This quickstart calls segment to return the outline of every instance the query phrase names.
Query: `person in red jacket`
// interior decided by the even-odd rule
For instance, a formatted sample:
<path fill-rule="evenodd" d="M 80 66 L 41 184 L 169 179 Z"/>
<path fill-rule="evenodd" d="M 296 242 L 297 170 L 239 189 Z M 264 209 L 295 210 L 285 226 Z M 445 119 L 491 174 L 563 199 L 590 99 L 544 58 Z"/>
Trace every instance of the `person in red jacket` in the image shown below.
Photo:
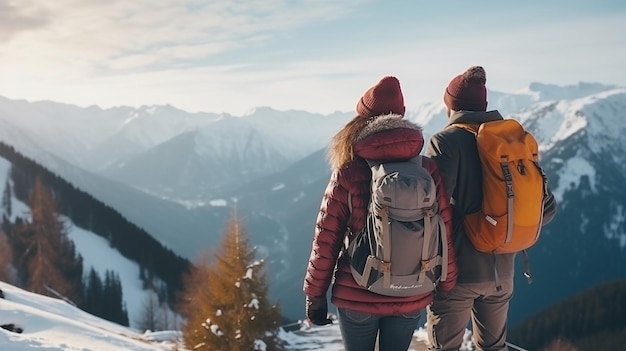
<path fill-rule="evenodd" d="M 356 108 L 357 116 L 350 121 L 334 136 L 329 147 L 329 158 L 332 170 L 331 178 L 324 193 L 316 223 L 310 257 L 305 277 L 303 290 L 306 296 L 306 314 L 311 323 L 318 325 L 330 324 L 326 295 L 334 276 L 331 302 L 338 307 L 339 323 L 346 351 L 361 351 L 374 350 L 378 335 L 379 350 L 407 350 L 418 322 L 421 310 L 433 300 L 433 292 L 407 297 L 393 297 L 376 294 L 358 285 L 351 274 L 348 257 L 341 253 L 347 231 L 357 232 L 365 226 L 370 196 L 371 171 L 365 159 L 381 161 L 408 160 L 420 154 L 424 144 L 421 127 L 403 118 L 405 111 L 404 100 L 398 79 L 387 75 L 365 92 L 358 102 Z M 435 180 L 441 215 L 445 223 L 448 239 L 448 275 L 446 281 L 439 283 L 437 289 L 445 294 L 455 285 L 457 268 L 450 235 L 452 228 L 451 220 L 452 216 L 449 200 L 435 162 L 424 157 L 423 165 Z"/>

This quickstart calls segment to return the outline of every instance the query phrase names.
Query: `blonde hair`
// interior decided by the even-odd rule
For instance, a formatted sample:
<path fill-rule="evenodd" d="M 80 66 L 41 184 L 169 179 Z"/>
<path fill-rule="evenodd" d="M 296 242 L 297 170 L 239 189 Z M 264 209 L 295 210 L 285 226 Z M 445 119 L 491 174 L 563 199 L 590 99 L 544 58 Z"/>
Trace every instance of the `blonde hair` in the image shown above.
<path fill-rule="evenodd" d="M 370 122 L 372 118 L 367 118 L 360 116 L 356 116 L 351 120 L 340 130 L 333 136 L 328 149 L 327 157 L 330 165 L 333 170 L 339 170 L 356 158 L 353 150 L 353 145 L 359 132 Z"/>

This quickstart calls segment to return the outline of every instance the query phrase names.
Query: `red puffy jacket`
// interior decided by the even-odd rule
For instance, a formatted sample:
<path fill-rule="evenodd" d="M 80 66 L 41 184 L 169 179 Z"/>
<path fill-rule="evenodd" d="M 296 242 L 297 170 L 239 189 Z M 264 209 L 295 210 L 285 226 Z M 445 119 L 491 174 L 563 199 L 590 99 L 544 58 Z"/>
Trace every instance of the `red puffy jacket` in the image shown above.
<path fill-rule="evenodd" d="M 329 151 L 333 172 L 324 194 L 317 219 L 311 253 L 304 282 L 303 292 L 308 296 L 324 297 L 334 275 L 334 282 L 332 292 L 332 303 L 338 307 L 380 315 L 392 315 L 410 313 L 425 307 L 432 301 L 432 292 L 421 295 L 406 297 L 393 297 L 376 294 L 358 285 L 352 277 L 347 255 L 340 255 L 348 227 L 354 232 L 361 230 L 365 225 L 370 194 L 371 171 L 364 159 L 380 161 L 406 160 L 418 155 L 421 151 L 424 143 L 423 135 L 420 127 L 398 115 L 384 115 L 371 119 L 360 128 L 352 128 L 355 132 L 348 132 L 348 137 L 336 137 Z M 440 283 L 437 289 L 446 292 L 450 291 L 456 282 L 457 272 L 456 261 L 451 238 L 452 227 L 451 222 L 452 212 L 442 180 L 434 161 L 424 157 L 423 164 L 435 181 L 441 214 L 446 226 L 448 239 L 448 273 L 446 281 Z M 352 213 L 348 204 L 350 198 Z"/>

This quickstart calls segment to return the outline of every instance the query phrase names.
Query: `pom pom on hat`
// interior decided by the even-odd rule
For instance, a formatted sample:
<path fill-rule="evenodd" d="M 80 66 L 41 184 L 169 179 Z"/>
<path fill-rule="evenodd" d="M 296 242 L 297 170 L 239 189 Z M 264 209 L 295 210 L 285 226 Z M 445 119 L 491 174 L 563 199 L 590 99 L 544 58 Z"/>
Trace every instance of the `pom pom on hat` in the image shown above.
<path fill-rule="evenodd" d="M 472 66 L 463 73 L 453 78 L 446 89 L 444 95 L 444 102 L 449 109 L 457 111 L 463 110 L 472 111 L 486 111 L 487 106 L 486 79 L 486 73 L 483 67 L 479 66 Z"/>
<path fill-rule="evenodd" d="M 393 113 L 404 116 L 405 110 L 404 100 L 399 81 L 396 77 L 390 76 L 384 76 L 378 83 L 367 90 L 357 103 L 356 108 L 358 115 L 366 118 Z"/>

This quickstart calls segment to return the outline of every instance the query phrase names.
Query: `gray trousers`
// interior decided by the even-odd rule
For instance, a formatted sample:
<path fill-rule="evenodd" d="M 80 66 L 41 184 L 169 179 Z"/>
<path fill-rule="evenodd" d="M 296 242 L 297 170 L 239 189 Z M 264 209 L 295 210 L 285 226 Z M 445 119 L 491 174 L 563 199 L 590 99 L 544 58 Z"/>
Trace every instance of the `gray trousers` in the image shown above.
<path fill-rule="evenodd" d="M 404 351 L 408 350 L 419 321 L 420 314 L 420 310 L 405 314 L 384 316 L 365 313 L 342 308 L 339 308 L 339 325 L 344 343 L 345 351 L 374 351 L 378 337 L 378 348 L 375 350 L 385 351 Z"/>
<path fill-rule="evenodd" d="M 448 295 L 442 296 L 435 295 L 433 303 L 427 307 L 427 326 L 429 341 L 429 350 L 435 350 L 458 351 L 464 341 L 464 335 L 470 318 L 472 323 L 473 339 L 477 351 L 504 351 L 509 350 L 506 345 L 507 317 L 509 305 L 513 292 L 513 280 L 501 281 L 502 291 L 496 291 L 495 282 L 490 282 L 471 284 L 458 283 Z"/>

